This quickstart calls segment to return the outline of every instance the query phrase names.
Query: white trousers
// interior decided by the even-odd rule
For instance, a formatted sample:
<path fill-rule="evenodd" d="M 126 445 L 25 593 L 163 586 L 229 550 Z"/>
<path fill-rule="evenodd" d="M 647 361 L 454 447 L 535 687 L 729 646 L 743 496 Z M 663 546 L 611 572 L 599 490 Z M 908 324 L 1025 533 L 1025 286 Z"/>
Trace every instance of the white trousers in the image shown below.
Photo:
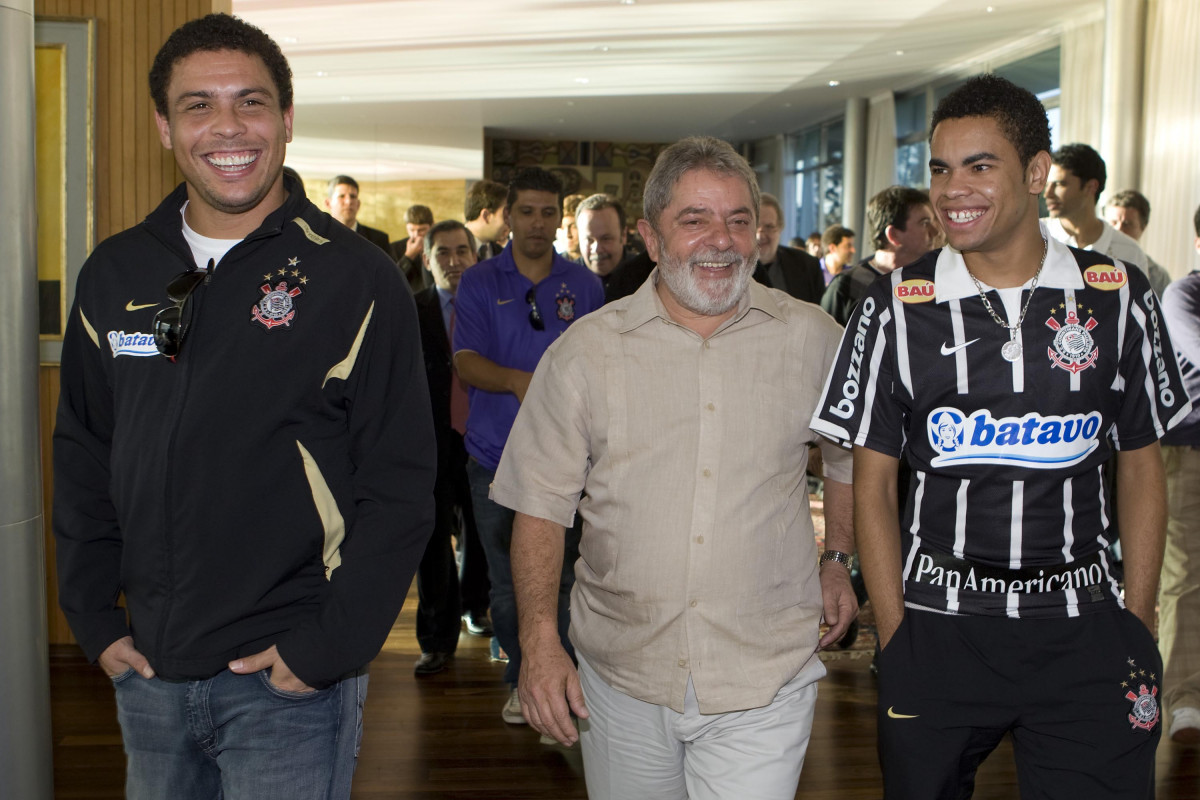
<path fill-rule="evenodd" d="M 589 800 L 625 800 L 647 798 L 658 800 L 712 800 L 738 798 L 793 800 L 811 733 L 817 688 L 807 669 L 781 688 L 769 706 L 721 714 L 701 714 L 690 678 L 686 692 L 684 712 L 638 700 L 611 688 L 578 653 L 581 684 L 590 717 L 580 721 L 580 738 Z"/>

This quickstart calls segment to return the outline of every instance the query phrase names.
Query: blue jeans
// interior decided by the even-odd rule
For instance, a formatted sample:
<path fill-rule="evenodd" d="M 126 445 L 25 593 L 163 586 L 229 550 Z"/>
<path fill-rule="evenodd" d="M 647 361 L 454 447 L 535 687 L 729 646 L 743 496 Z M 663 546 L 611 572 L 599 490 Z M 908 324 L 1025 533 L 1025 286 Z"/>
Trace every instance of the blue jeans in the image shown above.
<path fill-rule="evenodd" d="M 479 536 L 487 559 L 492 623 L 496 637 L 509 658 L 503 679 L 512 687 L 518 683 L 521 659 L 518 637 L 518 621 L 510 558 L 514 512 L 492 501 L 487 494 L 496 473 L 472 458 L 467 462 L 467 473 L 470 484 L 472 505 Z M 574 582 L 574 566 L 579 554 L 579 522 L 573 528 L 567 530 L 559 591 L 558 620 L 560 638 L 566 651 L 574 658 L 574 652 L 568 638 L 570 610 L 570 592 Z"/>
<path fill-rule="evenodd" d="M 362 710 L 367 688 L 366 672 L 343 680 L 326 689 L 303 693 L 285 691 L 270 684 L 268 670 L 244 676 L 225 671 L 207 680 L 179 682 L 143 678 L 131 669 L 113 679 L 127 760 L 127 800 L 343 800 L 348 799 L 362 731 Z"/>

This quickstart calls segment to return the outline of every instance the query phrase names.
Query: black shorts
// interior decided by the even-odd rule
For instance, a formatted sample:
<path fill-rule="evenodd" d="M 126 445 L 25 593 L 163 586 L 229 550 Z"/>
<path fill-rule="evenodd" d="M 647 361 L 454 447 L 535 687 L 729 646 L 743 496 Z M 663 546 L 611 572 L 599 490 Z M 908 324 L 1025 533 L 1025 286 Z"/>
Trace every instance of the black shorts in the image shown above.
<path fill-rule="evenodd" d="M 1022 800 L 1100 799 L 1131 800 L 1153 797 L 1153 765 L 1161 730 L 1161 659 L 1151 633 L 1130 611 L 1118 610 L 1060 619 L 1012 619 L 1000 617 L 956 616 L 907 609 L 901 626 L 879 657 L 879 751 L 887 800 L 955 800 L 972 796 L 977 767 L 1011 730 Z"/>

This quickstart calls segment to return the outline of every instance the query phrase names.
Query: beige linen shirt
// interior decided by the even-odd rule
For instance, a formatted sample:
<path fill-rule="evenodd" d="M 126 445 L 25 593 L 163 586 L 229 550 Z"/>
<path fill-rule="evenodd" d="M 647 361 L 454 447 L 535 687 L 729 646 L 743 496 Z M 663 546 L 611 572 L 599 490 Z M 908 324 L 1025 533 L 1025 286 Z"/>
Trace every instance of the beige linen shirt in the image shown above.
<path fill-rule="evenodd" d="M 569 527 L 577 506 L 584 525 L 571 608 L 571 641 L 610 686 L 630 696 L 682 712 L 689 674 L 702 713 L 720 713 L 769 705 L 781 687 L 805 669 L 814 682 L 825 673 L 816 654 L 822 602 L 805 474 L 809 442 L 822 445 L 826 477 L 850 483 L 850 453 L 810 431 L 809 424 L 841 337 L 841 328 L 819 308 L 752 281 L 734 316 L 707 339 L 670 320 L 654 288 L 658 272 L 635 293 L 578 320 L 542 357 L 512 430 L 492 486 L 492 499 L 507 507 Z"/>

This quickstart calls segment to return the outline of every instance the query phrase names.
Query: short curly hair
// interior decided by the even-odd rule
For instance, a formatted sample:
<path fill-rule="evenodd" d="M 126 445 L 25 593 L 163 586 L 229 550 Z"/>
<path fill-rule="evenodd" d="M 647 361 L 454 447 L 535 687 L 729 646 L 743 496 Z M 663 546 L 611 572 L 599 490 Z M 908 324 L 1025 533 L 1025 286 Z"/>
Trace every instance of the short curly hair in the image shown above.
<path fill-rule="evenodd" d="M 1098 185 L 1096 192 L 1097 197 L 1103 193 L 1107 181 L 1106 165 L 1103 159 L 1095 149 L 1086 144 L 1080 143 L 1066 144 L 1058 150 L 1052 153 L 1052 163 L 1073 174 L 1084 184 L 1091 180 L 1096 180 Z"/>
<path fill-rule="evenodd" d="M 157 112 L 165 119 L 168 115 L 168 100 L 167 91 L 174 67 L 181 60 L 197 52 L 237 51 L 260 57 L 275 83 L 281 110 L 290 109 L 293 104 L 292 72 L 286 58 L 277 44 L 262 30 L 236 17 L 221 13 L 214 13 L 185 23 L 174 31 L 158 51 L 149 74 L 149 89 Z"/>
<path fill-rule="evenodd" d="M 866 215 L 866 228 L 876 249 L 885 249 L 889 244 L 886 233 L 889 225 L 905 232 L 910 210 L 914 207 L 930 205 L 930 198 L 927 192 L 917 189 L 900 185 L 893 185 L 879 192 L 869 200 Z"/>
<path fill-rule="evenodd" d="M 517 202 L 519 191 L 539 191 L 555 194 L 558 198 L 558 204 L 560 212 L 562 208 L 562 182 L 556 175 L 544 169 L 536 167 L 528 167 L 521 170 L 509 183 L 505 207 L 510 209 Z"/>
<path fill-rule="evenodd" d="M 943 121 L 969 117 L 989 117 L 996 120 L 1002 132 L 1017 152 L 1024 168 L 1038 152 L 1052 150 L 1048 118 L 1044 107 L 1034 94 L 1004 78 L 991 74 L 984 74 L 969 79 L 940 102 L 932 115 L 930 126 L 930 142 L 938 125 Z"/>
<path fill-rule="evenodd" d="M 1139 214 L 1142 227 L 1149 225 L 1151 207 L 1147 197 L 1135 190 L 1123 190 L 1110 197 L 1105 204 L 1105 208 L 1118 208 L 1133 209 Z"/>

